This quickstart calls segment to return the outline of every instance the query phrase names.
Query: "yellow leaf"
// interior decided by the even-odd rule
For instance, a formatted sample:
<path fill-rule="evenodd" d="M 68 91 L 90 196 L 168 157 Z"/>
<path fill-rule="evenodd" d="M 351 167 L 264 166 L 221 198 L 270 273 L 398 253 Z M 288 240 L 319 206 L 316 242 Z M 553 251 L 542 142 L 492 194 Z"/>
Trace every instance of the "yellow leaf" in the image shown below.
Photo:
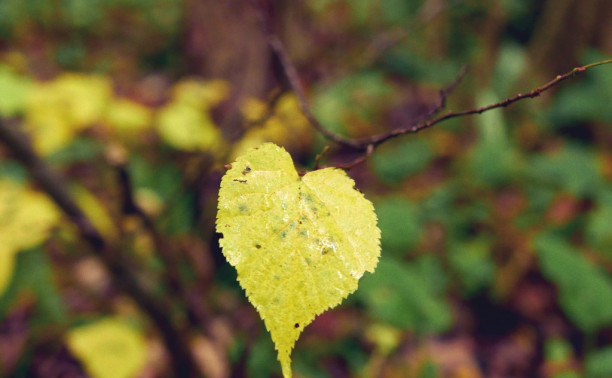
<path fill-rule="evenodd" d="M 339 304 L 344 298 L 357 289 L 358 281 L 365 271 L 374 272 L 380 253 L 380 234 L 372 204 L 354 186 L 354 182 L 342 170 L 331 168 L 310 172 L 300 178 L 295 169 L 290 155 L 283 149 L 271 143 L 266 143 L 238 158 L 222 179 L 219 196 L 217 231 L 224 235 L 220 242 L 225 257 L 237 270 L 238 278 L 250 301 L 260 313 L 275 343 L 284 376 L 291 377 L 290 354 L 302 330 L 320 313 Z"/>
<path fill-rule="evenodd" d="M 184 79 L 174 85 L 172 89 L 172 96 L 173 102 L 194 107 L 201 110 L 210 108 L 227 98 L 230 92 L 230 87 L 228 82 L 222 80 L 200 81 L 193 79 Z"/>
<path fill-rule="evenodd" d="M 104 319 L 88 325 L 75 328 L 68 333 L 66 338 L 67 344 L 72 352 L 84 365 L 88 373 L 95 378 L 127 378 L 136 376 L 143 369 L 147 356 L 147 348 L 146 341 L 141 334 L 121 320 L 117 319 Z"/>
<path fill-rule="evenodd" d="M 49 236 L 51 228 L 59 221 L 60 212 L 46 195 L 31 190 L 9 180 L 0 180 L 0 295 L 4 292 L 13 273 L 16 253 L 23 249 L 34 247 L 42 242 Z"/>
<path fill-rule="evenodd" d="M 52 81 L 34 84 L 27 94 L 25 108 L 25 128 L 32 136 L 34 146 L 39 153 L 47 155 L 67 145 L 74 137 L 77 132 L 101 120 L 102 115 L 112 92 L 110 81 L 106 78 L 90 75 L 67 73 L 59 76 Z"/>
<path fill-rule="evenodd" d="M 176 148 L 188 151 L 217 151 L 223 142 L 220 130 L 215 125 L 209 115 L 194 107 L 179 103 L 170 103 L 161 109 L 158 115 L 157 122 L 157 129 L 160 135 L 167 143 Z"/>
<path fill-rule="evenodd" d="M 15 252 L 11 250 L 4 244 L 0 243 L 0 298 L 7 287 L 14 270 L 15 260 Z"/>
<path fill-rule="evenodd" d="M 293 94 L 282 95 L 276 103 L 273 114 L 262 124 L 255 124 L 250 126 L 242 137 L 234 146 L 232 153 L 232 157 L 240 156 L 250 149 L 259 145 L 264 142 L 271 142 L 291 147 L 293 149 L 299 149 L 310 145 L 313 137 L 312 128 L 301 112 L 297 100 Z M 240 109 L 243 115 L 248 122 L 255 122 L 261 120 L 266 112 L 266 105 L 262 102 L 256 99 L 248 98 Z"/>
<path fill-rule="evenodd" d="M 30 190 L 8 180 L 0 180 L 0 239 L 3 245 L 9 249 L 16 252 L 20 250 L 33 247 L 44 241 L 49 235 L 51 229 L 59 220 L 60 214 L 57 208 L 46 195 Z"/>
<path fill-rule="evenodd" d="M 109 78 L 101 76 L 72 73 L 64 73 L 56 78 L 52 83 L 53 90 L 60 96 L 62 102 L 68 107 L 69 115 L 72 125 L 79 129 L 86 127 L 100 120 L 105 107 L 110 99 L 112 92 L 111 82 Z"/>
<path fill-rule="evenodd" d="M 123 135 L 129 136 L 145 130 L 151 125 L 152 113 L 151 109 L 143 105 L 128 99 L 116 99 L 110 103 L 106 111 L 105 117 L 106 123 L 119 133 Z"/>
<path fill-rule="evenodd" d="M 103 203 L 95 196 L 83 187 L 75 185 L 71 187 L 71 192 L 76 202 L 88 218 L 99 231 L 104 236 L 109 239 L 116 239 L 118 232 L 116 225 Z"/>
<path fill-rule="evenodd" d="M 8 117 L 14 116 L 22 112 L 25 104 L 27 93 L 32 86 L 31 80 L 16 73 L 9 67 L 4 65 L 0 65 L 0 115 Z"/>

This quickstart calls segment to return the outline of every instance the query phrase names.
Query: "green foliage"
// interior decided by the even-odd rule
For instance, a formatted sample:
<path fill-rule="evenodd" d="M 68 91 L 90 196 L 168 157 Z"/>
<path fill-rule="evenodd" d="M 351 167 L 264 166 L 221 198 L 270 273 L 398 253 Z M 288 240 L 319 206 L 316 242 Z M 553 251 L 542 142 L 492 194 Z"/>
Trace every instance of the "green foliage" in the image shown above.
<path fill-rule="evenodd" d="M 606 69 L 587 72 L 585 80 L 573 83 L 563 87 L 560 92 L 554 103 L 547 113 L 550 122 L 555 125 L 565 125 L 593 119 L 603 122 L 612 122 L 612 110 L 609 99 L 612 98 L 612 77 Z M 605 55 L 593 51 L 585 54 L 584 64 L 595 61 L 606 59 Z"/>
<path fill-rule="evenodd" d="M 385 79 L 381 72 L 364 72 L 338 80 L 325 88 L 320 88 L 313 100 L 313 112 L 322 123 L 332 131 L 343 134 L 354 134 L 353 130 L 359 129 L 357 123 L 367 124 L 375 120 L 376 116 L 380 114 L 381 108 L 386 104 L 392 91 L 392 87 Z"/>
<path fill-rule="evenodd" d="M 512 145 L 507 134 L 506 123 L 501 110 L 494 110 L 483 114 L 476 121 L 478 126 L 479 138 L 468 157 L 468 168 L 471 177 L 476 180 L 481 185 L 500 186 L 508 183 L 517 174 L 521 164 L 520 158 L 517 152 Z M 483 105 L 496 102 L 499 100 L 491 91 L 486 91 L 480 94 L 477 101 L 479 105 Z"/>
<path fill-rule="evenodd" d="M 371 316 L 401 329 L 407 329 L 426 334 L 443 332 L 449 329 L 453 321 L 450 315 L 450 308 L 444 297 L 444 273 L 438 261 L 430 259 L 421 259 L 416 262 L 408 264 L 390 257 L 382 256 L 375 274 L 363 278 L 360 289 L 357 294 Z"/>
<path fill-rule="evenodd" d="M 558 286 L 561 304 L 569 317 L 583 330 L 588 333 L 593 333 L 602 327 L 612 324 L 612 278 L 597 267 L 588 262 L 577 250 L 558 236 L 543 234 L 536 239 L 535 244 L 543 274 Z"/>
<path fill-rule="evenodd" d="M 550 361 L 566 361 L 573 357 L 573 352 L 571 344 L 565 340 L 561 339 L 551 339 L 547 340 L 544 346 L 545 351 L 544 351 L 546 359 Z"/>
<path fill-rule="evenodd" d="M 587 239 L 590 245 L 606 256 L 612 259 L 612 234 L 610 231 L 610 226 L 612 223 L 612 197 L 608 193 L 612 193 L 612 189 L 606 186 L 601 192 L 609 195 L 601 195 L 598 199 L 596 207 L 588 216 L 588 220 L 585 231 Z"/>
<path fill-rule="evenodd" d="M 612 347 L 608 347 L 596 351 L 590 352 L 586 358 L 585 367 L 586 375 L 593 378 L 600 377 L 609 377 L 612 373 Z"/>
<path fill-rule="evenodd" d="M 0 319 L 2 319 L 7 312 L 23 292 L 28 291 L 34 294 L 38 303 L 37 312 L 38 318 L 41 323 L 51 324 L 61 322 L 66 318 L 66 309 L 61 295 L 54 283 L 53 270 L 51 263 L 47 254 L 43 249 L 36 248 L 20 252 L 17 256 L 16 266 L 11 283 L 4 295 L 0 295 Z"/>
<path fill-rule="evenodd" d="M 491 242 L 486 238 L 482 237 L 472 241 L 460 243 L 452 243 L 450 247 L 449 261 L 452 268 L 457 275 L 461 283 L 461 287 L 467 296 L 473 295 L 479 291 L 488 287 L 493 283 L 495 272 L 495 265 L 491 259 Z"/>
<path fill-rule="evenodd" d="M 369 234 L 357 213 L 362 196 L 351 185 L 375 199 L 383 257 L 375 274 L 364 276 L 357 293 L 304 330 L 293 354 L 294 373 L 306 377 L 359 376 L 488 376 L 493 369 L 503 376 L 612 377 L 609 327 L 612 323 L 612 155 L 610 151 L 611 65 L 588 69 L 541 96 L 493 112 L 453 119 L 417 134 L 398 137 L 376 147 L 371 157 L 346 172 L 323 170 L 307 173 L 324 144 L 331 146 L 319 163 L 326 166 L 355 159 L 357 152 L 322 139 L 301 112 L 299 100 L 286 87 L 277 59 L 272 60 L 250 6 L 233 8 L 230 2 L 170 0 L 0 0 L 0 117 L 7 126 L 23 131 L 103 236 L 110 253 L 163 307 L 170 323 L 189 326 L 181 337 L 203 341 L 190 345 L 205 376 L 279 376 L 274 346 L 243 294 L 242 284 L 269 326 L 284 309 L 269 303 L 286 299 L 292 309 L 311 308 L 302 298 L 327 298 L 347 288 L 333 284 L 347 259 L 310 269 L 306 259 L 329 259 L 338 240 L 320 238 L 327 231 L 347 226 L 358 235 Z M 273 29 L 284 43 L 317 119 L 329 130 L 355 138 L 379 134 L 410 123 L 440 102 L 438 91 L 453 81 L 464 64 L 471 68 L 439 114 L 483 106 L 534 88 L 575 65 L 608 58 L 602 3 L 576 10 L 528 0 L 483 1 L 316 0 L 309 2 L 268 2 Z M 90 250 L 68 218 L 51 209 L 40 184 L 32 180 L 10 145 L 1 145 L 0 156 L 0 351 L 0 376 L 76 375 L 65 366 L 102 366 L 90 375 L 117 375 L 106 367 L 119 363 L 94 363 L 65 344 L 74 324 L 91 324 L 110 315 L 127 315 L 144 325 L 151 366 L 132 368 L 145 376 L 153 369 L 172 376 L 167 359 L 158 359 L 160 331 L 118 286 L 122 278 L 84 257 Z M 283 247 L 274 241 L 264 252 L 250 243 L 296 207 L 308 212 L 308 202 L 280 198 L 296 186 L 282 187 L 271 197 L 267 189 L 282 173 L 258 172 L 267 179 L 250 194 L 236 189 L 227 205 L 236 239 L 213 227 L 219 181 L 226 172 L 242 190 L 247 151 L 268 141 L 284 147 L 294 160 L 288 177 L 302 184 L 318 176 L 316 193 L 339 197 L 339 220 L 313 216 L 307 231 L 318 236 Z M 127 162 L 135 201 L 152 221 L 123 211 L 124 189 L 113 164 Z M 265 254 L 267 264 L 248 263 L 237 271 L 223 260 L 222 253 L 235 263 L 239 256 Z M 501 324 L 481 307 L 521 314 L 516 323 Z M 361 259 L 378 239 L 371 235 L 351 244 Z M 322 276 L 323 285 L 306 288 L 292 279 Z M 275 268 L 286 281 L 265 283 Z M 350 187 L 350 194 L 333 192 L 340 181 Z M 85 335 L 83 345 L 93 345 L 97 336 Z M 530 364 L 513 363 L 512 356 L 523 356 Z M 39 371 L 54 366 L 62 372 Z M 251 205 L 248 215 L 237 212 Z"/>
<path fill-rule="evenodd" d="M 379 226 L 381 230 L 381 242 L 384 252 L 400 255 L 408 253 L 420 240 L 422 232 L 420 212 L 417 206 L 410 201 L 402 198 L 397 197 L 395 198 L 387 198 L 376 203 L 376 211 L 379 221 Z"/>
<path fill-rule="evenodd" d="M 539 183 L 539 185 L 557 189 L 565 190 L 579 197 L 592 197 L 601 190 L 602 180 L 597 165 L 597 161 L 592 151 L 582 146 L 574 144 L 568 144 L 559 151 L 549 155 L 536 155 L 531 158 L 528 165 L 527 176 L 532 180 Z"/>
<path fill-rule="evenodd" d="M 430 143 L 425 139 L 407 139 L 405 140 L 397 140 L 382 146 L 372 158 L 371 163 L 374 170 L 381 181 L 391 184 L 397 184 L 406 178 L 423 170 L 428 164 L 434 156 Z"/>

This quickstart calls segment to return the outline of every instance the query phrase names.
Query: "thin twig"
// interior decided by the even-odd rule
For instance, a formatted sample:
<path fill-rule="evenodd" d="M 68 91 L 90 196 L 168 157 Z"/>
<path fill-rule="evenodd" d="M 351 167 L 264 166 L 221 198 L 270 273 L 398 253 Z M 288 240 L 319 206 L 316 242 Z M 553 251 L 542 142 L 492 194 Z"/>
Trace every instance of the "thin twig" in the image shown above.
<path fill-rule="evenodd" d="M 521 93 L 496 103 L 474 109 L 457 112 L 450 110 L 438 117 L 427 121 L 421 121 L 403 128 L 399 128 L 387 133 L 381 134 L 358 140 L 356 144 L 361 147 L 373 144 L 377 146 L 391 139 L 402 135 L 416 133 L 449 119 L 476 114 L 480 114 L 487 111 L 498 108 L 506 107 L 514 103 L 527 98 L 534 98 L 539 96 L 544 92 L 564 81 L 591 68 L 598 66 L 612 63 L 612 59 L 592 63 L 588 65 L 576 67 L 567 73 L 557 76 L 551 81 L 526 93 Z"/>
<path fill-rule="evenodd" d="M 162 259 L 167 271 L 165 278 L 166 284 L 175 294 L 180 292 L 181 286 L 178 280 L 179 274 L 177 265 L 173 254 L 168 245 L 164 241 L 154 221 L 135 200 L 133 190 L 132 181 L 125 162 L 121 162 L 113 164 L 117 172 L 118 178 L 122 193 L 122 209 L 124 214 L 137 216 L 141 220 L 144 227 L 150 235 L 157 251 Z"/>
<path fill-rule="evenodd" d="M 299 106 L 302 112 L 311 125 L 326 138 L 340 145 L 365 152 L 365 158 L 356 159 L 353 166 L 361 162 L 370 155 L 375 147 L 389 140 L 402 135 L 416 133 L 449 119 L 475 114 L 480 114 L 489 110 L 508 106 L 523 99 L 538 97 L 541 93 L 574 76 L 596 66 L 612 63 L 612 59 L 600 61 L 587 65 L 577 67 L 566 73 L 558 76 L 549 82 L 526 93 L 521 93 L 499 102 L 482 107 L 458 112 L 448 111 L 444 114 L 433 119 L 429 119 L 445 107 L 447 95 L 461 82 L 466 72 L 466 67 L 451 84 L 440 91 L 440 103 L 424 116 L 407 126 L 398 128 L 386 133 L 358 139 L 345 137 L 334 133 L 328 129 L 318 121 L 310 109 L 306 96 L 295 67 L 291 62 L 284 46 L 279 37 L 271 31 L 262 9 L 255 0 L 248 0 L 253 7 L 254 11 L 267 35 L 267 42 L 271 50 L 277 58 L 281 65 L 285 76 L 291 89 L 297 97 Z"/>
<path fill-rule="evenodd" d="M 446 107 L 446 102 L 447 98 L 461 82 L 465 76 L 468 71 L 468 66 L 463 66 L 460 71 L 456 78 L 449 84 L 444 88 L 439 91 L 439 102 L 434 108 L 430 109 L 427 113 L 420 117 L 418 121 L 423 121 L 429 119 L 437 114 Z"/>
<path fill-rule="evenodd" d="M 152 238 L 157 254 L 161 259 L 166 270 L 163 279 L 166 285 L 176 298 L 180 298 L 185 305 L 188 313 L 187 319 L 190 321 L 195 319 L 192 309 L 189 305 L 189 302 L 184 285 L 179 278 L 181 275 L 177 261 L 178 255 L 174 249 L 165 241 L 154 220 L 135 200 L 134 195 L 132 181 L 125 161 L 120 161 L 113 164 L 117 170 L 118 177 L 122 193 L 122 205 L 123 213 L 137 216 L 141 221 L 145 229 Z M 199 326 L 192 323 L 191 326 Z"/>
<path fill-rule="evenodd" d="M 34 152 L 27 138 L 19 131 L 0 120 L 0 139 L 12 153 L 28 170 L 35 182 L 49 195 L 68 217 L 77 228 L 80 235 L 90 246 L 92 251 L 102 262 L 107 269 L 117 285 L 130 297 L 151 320 L 159 331 L 170 355 L 175 375 L 179 377 L 187 377 L 197 374 L 196 366 L 192 356 L 187 346 L 187 341 L 173 324 L 166 312 L 164 305 L 157 300 L 135 279 L 133 274 L 117 254 L 111 253 L 107 242 L 82 210 L 72 198 L 62 179 L 52 171 L 51 167 Z"/>
<path fill-rule="evenodd" d="M 302 86 L 295 68 L 291 63 L 282 43 L 276 35 L 269 34 L 267 40 L 270 47 L 281 64 L 285 75 L 292 90 L 297 97 L 299 106 L 304 116 L 314 128 L 327 138 L 339 144 L 347 146 L 356 149 L 363 149 L 363 146 L 359 145 L 357 140 L 337 135 L 326 128 L 319 122 L 311 111 Z"/>
<path fill-rule="evenodd" d="M 320 166 L 320 162 L 322 158 L 326 155 L 330 148 L 328 145 L 325 145 L 321 153 L 317 154 L 315 158 L 314 170 L 318 170 Z"/>
<path fill-rule="evenodd" d="M 338 164 L 333 167 L 339 168 L 345 170 L 349 170 L 360 164 L 364 162 L 370 157 L 374 150 L 375 146 L 375 145 L 371 144 L 366 147 L 366 151 L 362 154 L 353 160 L 349 162 L 342 164 Z"/>
<path fill-rule="evenodd" d="M 545 91 L 568 79 L 593 67 L 612 63 L 612 59 L 597 62 L 587 65 L 577 67 L 566 73 L 558 76 L 549 82 L 526 93 L 521 93 L 496 103 L 482 107 L 458 112 L 449 111 L 438 117 L 430 120 L 426 119 L 436 114 L 445 106 L 446 98 L 451 91 L 459 84 L 466 72 L 465 67 L 452 83 L 440 92 L 441 103 L 431 111 L 423 118 L 405 127 L 395 129 L 389 132 L 359 139 L 347 138 L 333 133 L 322 125 L 311 112 L 307 102 L 295 68 L 290 62 L 280 39 L 274 35 L 269 35 L 269 45 L 280 60 L 289 83 L 299 102 L 301 110 L 314 128 L 327 138 L 341 145 L 360 150 L 365 150 L 371 146 L 375 147 L 389 140 L 402 135 L 416 133 L 449 119 L 475 114 L 480 114 L 489 110 L 508 106 L 523 99 L 537 97 Z"/>

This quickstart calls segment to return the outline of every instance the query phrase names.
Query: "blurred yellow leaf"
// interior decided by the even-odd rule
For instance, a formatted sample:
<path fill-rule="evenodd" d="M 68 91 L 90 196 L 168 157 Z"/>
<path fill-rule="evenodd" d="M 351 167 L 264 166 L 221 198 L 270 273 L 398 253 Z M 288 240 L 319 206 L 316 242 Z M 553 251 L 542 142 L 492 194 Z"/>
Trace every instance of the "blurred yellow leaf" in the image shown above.
<path fill-rule="evenodd" d="M 221 181 L 216 230 L 224 235 L 220 242 L 225 258 L 238 271 L 238 278 L 250 301 L 259 312 L 275 343 L 284 376 L 291 377 L 290 354 L 301 332 L 318 314 L 338 304 L 357 288 L 358 281 L 365 271 L 374 272 L 380 253 L 380 234 L 372 204 L 354 186 L 354 182 L 342 170 L 331 168 L 310 172 L 302 177 L 298 176 L 290 156 L 285 150 L 271 143 L 266 143 L 238 158 Z"/>
<path fill-rule="evenodd" d="M 250 149 L 259 145 L 265 142 L 272 142 L 278 144 L 287 146 L 293 149 L 297 149 L 311 145 L 313 134 L 311 127 L 299 108 L 297 100 L 293 94 L 285 94 L 276 103 L 273 114 L 262 124 L 257 124 L 253 125 L 246 131 L 244 135 L 235 145 L 232 151 L 232 159 L 245 153 Z M 256 122 L 262 119 L 265 114 L 266 105 L 258 99 L 248 99 L 241 108 L 243 115 L 248 122 Z"/>
<path fill-rule="evenodd" d="M 14 70 L 4 65 L 0 65 L 0 116 L 11 117 L 20 114 L 23 110 L 25 106 L 26 98 L 28 91 L 32 88 L 32 83 L 30 79 L 17 74 Z"/>
<path fill-rule="evenodd" d="M 25 110 L 25 128 L 32 136 L 34 146 L 39 153 L 47 155 L 65 146 L 73 139 L 76 132 L 85 128 L 101 120 L 105 108 L 110 98 L 112 90 L 109 79 L 101 77 L 70 73 L 65 73 L 50 81 L 42 83 L 36 83 L 27 94 Z"/>
<path fill-rule="evenodd" d="M 179 103 L 170 103 L 160 110 L 157 117 L 157 129 L 160 135 L 167 143 L 176 148 L 188 151 L 209 151 L 214 152 L 219 150 L 223 141 L 220 130 L 216 126 L 208 114 L 203 111 L 191 106 Z"/>
<path fill-rule="evenodd" d="M 240 109 L 243 116 L 248 122 L 255 122 L 259 120 L 266 114 L 266 110 L 267 106 L 264 102 L 256 98 L 247 98 L 242 105 Z"/>
<path fill-rule="evenodd" d="M 15 259 L 15 255 L 14 251 L 10 250 L 5 244 L 0 243 L 0 297 L 1 297 L 8 285 L 12 276 L 14 269 Z"/>
<path fill-rule="evenodd" d="M 36 151 L 43 155 L 48 155 L 60 149 L 70 143 L 74 137 L 75 133 L 73 129 L 67 124 L 64 117 L 56 112 L 51 112 L 46 115 L 39 113 L 27 113 L 24 126 L 25 130 L 29 132 L 33 140 L 33 146 Z"/>
<path fill-rule="evenodd" d="M 109 78 L 101 76 L 72 73 L 64 73 L 56 78 L 52 83 L 52 86 L 57 95 L 61 97 L 61 101 L 68 107 L 72 125 L 78 129 L 86 127 L 100 120 L 104 110 L 112 94 L 112 86 Z"/>
<path fill-rule="evenodd" d="M 174 85 L 171 92 L 172 96 L 172 102 L 190 106 L 200 110 L 211 108 L 228 97 L 230 92 L 230 87 L 228 82 L 222 80 L 200 81 L 193 79 L 184 79 Z"/>
<path fill-rule="evenodd" d="M 121 98 L 111 101 L 106 111 L 105 118 L 106 123 L 119 133 L 119 134 L 127 136 L 133 136 L 151 126 L 152 118 L 152 113 L 151 109 L 143 105 L 128 99 Z"/>
<path fill-rule="evenodd" d="M 93 224 L 99 231 L 102 235 L 109 239 L 115 239 L 119 233 L 113 220 L 109 214 L 106 208 L 100 200 L 86 189 L 76 185 L 71 187 L 71 192 L 76 202 Z"/>
<path fill-rule="evenodd" d="M 14 270 L 15 254 L 21 250 L 33 247 L 43 242 L 49 235 L 51 228 L 59 222 L 60 212 L 46 195 L 34 191 L 8 180 L 0 180 L 0 296 L 4 291 Z"/>
<path fill-rule="evenodd" d="M 0 180 L 0 239 L 5 246 L 14 251 L 33 247 L 41 243 L 47 238 L 52 227 L 58 223 L 60 212 L 47 196 L 26 188 L 7 180 Z"/>
<path fill-rule="evenodd" d="M 71 351 L 84 365 L 88 373 L 95 378 L 127 378 L 136 376 L 143 369 L 147 356 L 147 348 L 146 341 L 142 335 L 123 321 L 118 319 L 104 319 L 91 324 L 75 328 L 68 333 L 66 337 L 67 344 Z"/>

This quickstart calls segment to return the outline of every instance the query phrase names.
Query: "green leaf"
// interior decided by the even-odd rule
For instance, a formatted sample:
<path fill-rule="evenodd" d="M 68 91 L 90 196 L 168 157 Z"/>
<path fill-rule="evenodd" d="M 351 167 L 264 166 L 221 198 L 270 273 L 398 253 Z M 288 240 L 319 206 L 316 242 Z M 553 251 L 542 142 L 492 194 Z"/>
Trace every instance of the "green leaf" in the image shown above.
<path fill-rule="evenodd" d="M 376 273 L 363 279 L 357 296 L 364 302 L 369 313 L 375 318 L 402 329 L 409 329 L 421 333 L 437 333 L 446 331 L 452 324 L 449 306 L 444 298 L 444 287 L 440 287 L 440 277 L 444 277 L 442 269 L 438 262 L 437 273 L 431 275 L 430 268 L 422 269 L 432 263 L 418 264 L 420 263 L 407 264 L 389 257 L 383 257 L 379 263 Z"/>
<path fill-rule="evenodd" d="M 259 312 L 276 345 L 284 376 L 291 377 L 290 353 L 301 332 L 318 314 L 337 305 L 357 288 L 358 281 L 366 271 L 374 272 L 380 252 L 380 231 L 376 225 L 376 216 L 372 205 L 354 186 L 354 182 L 341 170 L 329 168 L 311 172 L 301 177 L 297 174 L 290 155 L 283 149 L 271 143 L 266 143 L 238 158 L 222 179 L 218 203 L 217 232 L 224 234 L 219 243 L 228 262 L 236 268 L 239 280 L 249 299 Z"/>
<path fill-rule="evenodd" d="M 374 171 L 382 181 L 391 184 L 396 184 L 400 182 L 405 178 L 418 172 L 425 168 L 431 160 L 433 156 L 433 151 L 428 141 L 423 139 L 405 139 L 391 142 L 382 146 L 372 157 L 371 161 Z"/>
<path fill-rule="evenodd" d="M 568 145 L 551 156 L 539 155 L 533 158 L 529 165 L 528 175 L 531 180 L 554 188 L 566 190 L 574 194 L 579 197 L 590 197 L 597 193 L 601 188 L 602 180 L 596 158 L 592 151 L 577 145 Z"/>
<path fill-rule="evenodd" d="M 602 327 L 612 325 L 612 278 L 586 260 L 576 249 L 559 237 L 551 234 L 542 234 L 535 241 L 535 246 L 544 276 L 551 280 L 559 287 L 560 301 L 565 313 L 583 330 L 588 333 L 593 333 Z"/>
<path fill-rule="evenodd" d="M 612 196 L 601 195 L 597 202 L 597 207 L 589 214 L 585 232 L 588 243 L 602 253 L 611 258 L 612 258 L 612 234 L 610 231 L 610 226 L 612 223 Z M 612 193 L 611 188 L 606 187 L 606 188 L 601 191 L 604 193 Z"/>
<path fill-rule="evenodd" d="M 353 128 L 351 123 L 356 119 L 368 122 L 372 121 L 375 115 L 382 110 L 389 101 L 389 96 L 392 92 L 392 88 L 380 72 L 367 72 L 343 78 L 334 83 L 330 87 L 319 90 L 313 101 L 313 111 L 321 123 L 333 132 L 350 134 Z"/>
<path fill-rule="evenodd" d="M 479 139 L 468 156 L 468 167 L 470 175 L 480 183 L 495 186 L 504 185 L 514 178 L 517 171 L 521 166 L 520 156 L 513 146 L 507 134 L 505 119 L 501 110 L 497 109 L 482 114 L 476 119 L 479 131 Z M 492 91 L 485 91 L 479 95 L 478 101 L 479 105 L 486 105 L 498 101 L 498 98 L 494 95 Z"/>
<path fill-rule="evenodd" d="M 490 241 L 484 238 L 480 238 L 469 242 L 463 243 L 455 243 L 451 245 L 449 259 L 450 265 L 457 274 L 461 282 L 462 288 L 466 294 L 471 295 L 491 284 L 494 278 L 495 270 L 495 265 L 490 257 L 490 251 L 491 245 Z"/>
<path fill-rule="evenodd" d="M 18 298 L 21 291 L 27 289 L 34 293 L 37 299 L 37 304 L 38 314 L 43 322 L 59 322 L 65 319 L 65 306 L 55 284 L 51 264 L 46 254 L 42 249 L 35 248 L 26 250 L 16 254 L 10 255 L 13 259 L 15 266 L 12 279 L 4 296 L 0 296 L 0 320 L 3 315 Z M 2 264 L 0 267 L 0 272 L 6 267 Z"/>
<path fill-rule="evenodd" d="M 554 362 L 558 362 L 567 361 L 573 357 L 573 352 L 571 344 L 567 341 L 563 339 L 550 339 L 545 342 L 544 349 L 546 360 Z"/>
<path fill-rule="evenodd" d="M 384 251 L 393 253 L 397 255 L 406 253 L 420 241 L 422 231 L 419 208 L 413 203 L 407 199 L 396 197 L 398 198 L 388 198 L 377 202 L 376 210 L 379 220 L 379 226 L 381 230 L 381 243 Z"/>
<path fill-rule="evenodd" d="M 585 367 L 586 375 L 593 378 L 600 377 L 608 377 L 612 376 L 612 347 L 608 347 L 590 353 L 586 356 Z"/>

